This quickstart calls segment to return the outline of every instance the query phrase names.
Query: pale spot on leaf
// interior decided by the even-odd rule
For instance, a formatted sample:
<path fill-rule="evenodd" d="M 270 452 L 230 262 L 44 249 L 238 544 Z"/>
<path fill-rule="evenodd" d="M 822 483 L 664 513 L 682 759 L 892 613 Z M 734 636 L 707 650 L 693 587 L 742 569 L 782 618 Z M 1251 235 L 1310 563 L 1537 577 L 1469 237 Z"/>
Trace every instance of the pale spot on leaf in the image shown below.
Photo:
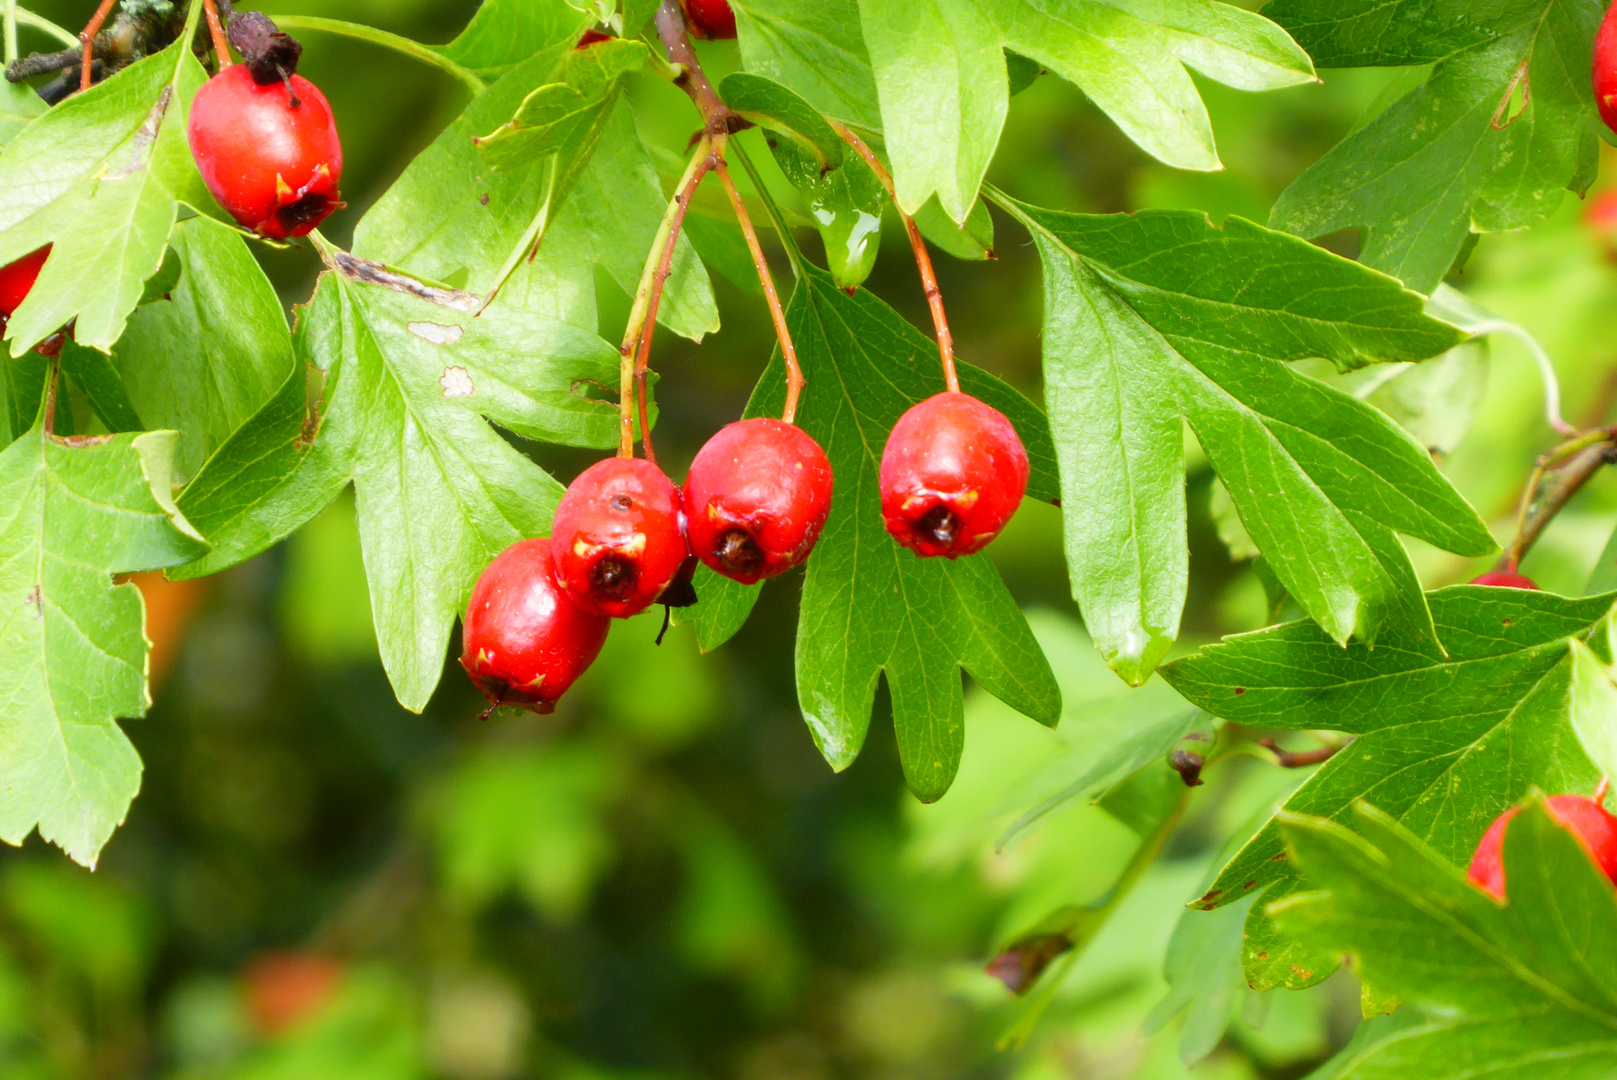
<path fill-rule="evenodd" d="M 475 386 L 468 372 L 464 367 L 453 366 L 445 368 L 440 380 L 443 396 L 447 398 L 470 396 L 475 392 Z"/>

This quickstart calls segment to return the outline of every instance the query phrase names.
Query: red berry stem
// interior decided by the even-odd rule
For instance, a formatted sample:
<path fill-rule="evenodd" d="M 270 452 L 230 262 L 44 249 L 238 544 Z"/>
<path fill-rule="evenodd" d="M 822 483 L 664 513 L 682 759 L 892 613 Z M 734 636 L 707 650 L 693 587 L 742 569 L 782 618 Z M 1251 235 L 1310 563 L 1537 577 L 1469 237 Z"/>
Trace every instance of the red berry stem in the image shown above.
<path fill-rule="evenodd" d="M 671 65 L 679 72 L 673 81 L 690 96 L 703 118 L 705 133 L 709 135 L 725 134 L 739 129 L 744 123 L 729 109 L 705 75 L 690 38 L 686 16 L 677 0 L 662 0 L 654 20 L 658 34 Z"/>
<path fill-rule="evenodd" d="M 764 291 L 787 370 L 787 395 L 781 418 L 785 423 L 794 423 L 799 398 L 805 382 L 776 288 L 766 259 L 742 198 L 731 177 L 723 158 L 724 142 L 719 140 L 717 146 L 715 170 L 730 199 L 731 204 L 752 256 L 759 279 Z"/>
<path fill-rule="evenodd" d="M 78 36 L 82 47 L 80 90 L 85 91 L 89 90 L 92 84 L 94 58 L 93 54 L 95 38 L 118 0 L 102 0 L 84 29 Z"/>
<path fill-rule="evenodd" d="M 946 387 L 950 391 L 958 392 L 960 388 L 955 362 L 953 341 L 933 265 L 924 240 L 913 218 L 899 207 L 893 179 L 878 157 L 856 134 L 835 119 L 826 117 L 833 128 L 865 161 L 883 185 L 906 228 L 934 323 Z"/>
<path fill-rule="evenodd" d="M 204 17 L 206 21 L 216 57 L 218 71 L 232 66 L 233 61 L 231 57 L 228 39 L 214 0 L 202 0 Z"/>
<path fill-rule="evenodd" d="M 656 462 L 648 425 L 647 388 L 650 349 L 661 295 L 671 272 L 674 253 L 690 200 L 700 182 L 716 162 L 713 139 L 705 134 L 700 140 L 666 212 L 639 283 L 620 350 L 620 436 L 619 457 L 633 457 L 635 408 L 638 403 L 641 438 L 647 460 Z"/>

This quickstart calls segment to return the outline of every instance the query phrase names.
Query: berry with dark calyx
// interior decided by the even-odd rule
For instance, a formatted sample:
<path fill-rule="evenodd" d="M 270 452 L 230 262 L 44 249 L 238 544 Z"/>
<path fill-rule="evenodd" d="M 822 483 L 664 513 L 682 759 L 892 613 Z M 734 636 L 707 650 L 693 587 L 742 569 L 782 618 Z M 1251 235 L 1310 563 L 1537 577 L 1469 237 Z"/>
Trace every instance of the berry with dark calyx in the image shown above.
<path fill-rule="evenodd" d="M 242 225 L 266 237 L 285 238 L 305 235 L 342 204 L 337 197 L 343 161 L 341 147 L 330 105 L 315 86 L 296 74 L 269 84 L 259 84 L 245 65 L 236 65 L 219 72 L 199 90 L 193 102 L 189 124 L 189 142 L 200 173 L 213 196 Z"/>
<path fill-rule="evenodd" d="M 47 245 L 11 263 L 0 268 L 0 327 L 19 308 L 33 287 L 50 252 L 52 245 Z"/>
<path fill-rule="evenodd" d="M 1613 131 L 1617 133 L 1617 3 L 1612 3 L 1596 36 L 1593 51 L 1592 81 L 1597 107 L 1602 118 Z"/>
<path fill-rule="evenodd" d="M 1498 587 L 1504 587 L 1537 591 L 1539 587 L 1533 580 L 1515 571 L 1490 571 L 1477 576 L 1469 584 Z"/>
<path fill-rule="evenodd" d="M 575 49 L 582 50 L 600 42 L 613 40 L 613 35 L 594 28 L 586 30 L 576 45 Z"/>
<path fill-rule="evenodd" d="M 581 611 L 556 580 L 551 539 L 533 539 L 517 542 L 495 558 L 483 572 L 474 586 L 463 626 L 463 652 L 461 663 L 477 686 L 494 705 L 513 705 L 541 713 L 550 713 L 561 696 L 594 661 L 606 640 L 611 620 Z"/>
<path fill-rule="evenodd" d="M 805 561 L 817 540 L 829 513 L 834 478 L 829 460 L 814 439 L 794 425 L 777 419 L 759 418 L 735 422 L 722 429 L 705 444 L 693 460 L 684 489 L 688 541 L 694 555 L 716 572 L 746 585 L 773 577 Z"/>
<path fill-rule="evenodd" d="M 1617 818 L 1610 814 L 1595 800 L 1575 795 L 1558 795 L 1545 799 L 1545 807 L 1551 818 L 1574 834 L 1605 876 L 1617 885 Z M 1468 869 L 1468 878 L 1499 901 L 1505 899 L 1506 887 L 1503 848 L 1506 828 L 1521 808 L 1513 807 L 1494 820 L 1479 843 Z"/>
<path fill-rule="evenodd" d="M 1003 414 L 968 394 L 954 391 L 937 394 L 910 408 L 898 421 L 887 440 L 879 469 L 879 489 L 885 526 L 898 542 L 923 557 L 947 556 L 952 558 L 979 551 L 996 537 L 1018 508 L 1028 482 L 1029 464 L 1024 447 L 1012 424 Z"/>
<path fill-rule="evenodd" d="M 736 19 L 728 0 L 682 0 L 688 20 L 696 36 L 709 39 L 733 39 L 737 37 Z"/>
<path fill-rule="evenodd" d="M 596 463 L 578 476 L 562 498 L 555 515 L 553 532 L 558 580 L 582 609 L 593 614 L 627 617 L 639 613 L 657 600 L 678 574 L 689 553 L 686 545 L 680 491 L 656 465 L 639 458 L 610 458 Z"/>

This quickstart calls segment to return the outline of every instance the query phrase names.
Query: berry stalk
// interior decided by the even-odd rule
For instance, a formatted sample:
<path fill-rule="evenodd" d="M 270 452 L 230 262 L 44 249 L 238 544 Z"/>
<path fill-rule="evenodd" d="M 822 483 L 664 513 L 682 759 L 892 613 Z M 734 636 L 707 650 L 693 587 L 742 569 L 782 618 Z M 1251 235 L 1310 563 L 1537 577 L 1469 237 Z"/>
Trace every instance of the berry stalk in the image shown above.
<path fill-rule="evenodd" d="M 95 37 L 118 0 L 102 0 L 84 29 L 78 36 L 82 50 L 81 67 L 80 91 L 88 91 L 92 85 Z"/>
<path fill-rule="evenodd" d="M 715 170 L 730 199 L 733 209 L 750 251 L 768 304 L 787 370 L 787 395 L 781 419 L 789 424 L 794 422 L 799 398 L 805 383 L 785 317 L 769 267 L 741 196 L 730 175 L 722 155 L 723 145 L 720 144 Z"/>
<path fill-rule="evenodd" d="M 681 227 L 693 193 L 715 161 L 713 140 L 705 134 L 700 140 L 664 216 L 639 282 L 620 349 L 620 436 L 619 457 L 633 457 L 635 404 L 638 400 L 642 442 L 648 460 L 655 461 L 647 420 L 646 383 L 649 367 L 649 353 L 661 294 L 668 278 Z"/>
<path fill-rule="evenodd" d="M 231 66 L 233 62 L 231 56 L 227 36 L 216 6 L 215 0 L 202 0 L 204 17 L 207 23 L 210 37 L 216 57 L 218 70 L 223 70 Z"/>
<path fill-rule="evenodd" d="M 883 185 L 906 228 L 932 316 L 947 390 L 958 392 L 960 388 L 955 362 L 953 341 L 933 265 L 924 240 L 913 218 L 899 207 L 893 179 L 878 157 L 860 138 L 844 125 L 832 118 L 825 118 L 837 132 L 865 161 Z"/>
<path fill-rule="evenodd" d="M 1543 455 L 1536 464 L 1525 489 L 1518 513 L 1514 537 L 1497 564 L 1497 571 L 1513 573 L 1542 532 L 1584 485 L 1607 464 L 1617 464 L 1617 426 L 1595 429 L 1566 442 Z M 1553 474 L 1554 482 L 1546 488 L 1544 480 Z"/>

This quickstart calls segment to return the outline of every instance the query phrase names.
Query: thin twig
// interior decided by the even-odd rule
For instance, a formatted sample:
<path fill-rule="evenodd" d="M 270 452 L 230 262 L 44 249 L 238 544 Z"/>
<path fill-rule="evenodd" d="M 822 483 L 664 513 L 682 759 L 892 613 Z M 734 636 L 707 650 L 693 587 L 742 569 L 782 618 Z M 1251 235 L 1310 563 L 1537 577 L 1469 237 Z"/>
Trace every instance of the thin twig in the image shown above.
<path fill-rule="evenodd" d="M 92 84 L 93 49 L 96 35 L 106 20 L 117 0 L 102 0 L 83 31 L 78 35 L 81 49 L 81 68 L 80 87 L 81 91 L 88 91 Z"/>
<path fill-rule="evenodd" d="M 634 433 L 634 401 L 638 398 L 642 441 L 648 460 L 655 460 L 647 422 L 645 386 L 649 364 L 649 351 L 661 294 L 669 274 L 681 227 L 692 196 L 701 180 L 714 164 L 713 139 L 703 135 L 664 216 L 638 285 L 620 350 L 620 457 L 633 457 Z"/>
<path fill-rule="evenodd" d="M 741 196 L 730 175 L 723 158 L 721 143 L 714 169 L 726 191 L 750 251 L 768 304 L 787 370 L 787 395 L 781 418 L 788 423 L 794 423 L 799 398 L 805 382 L 786 320 L 768 264 Z"/>
<path fill-rule="evenodd" d="M 947 389 L 956 392 L 960 389 L 956 368 L 952 335 L 945 312 L 934 268 L 924 240 L 913 218 L 899 207 L 894 181 L 882 162 L 860 138 L 844 125 L 828 117 L 828 121 L 837 132 L 866 162 L 885 188 L 907 231 L 933 320 Z"/>
<path fill-rule="evenodd" d="M 52 357 L 47 381 L 42 423 L 44 435 L 51 437 L 54 433 L 54 423 L 58 389 L 60 362 L 58 357 Z"/>
<path fill-rule="evenodd" d="M 214 0 L 202 0 L 204 16 L 206 20 L 216 57 L 217 69 L 222 71 L 231 66 L 233 62 L 231 57 L 228 40 Z"/>
<path fill-rule="evenodd" d="M 1272 753 L 1276 764 L 1284 768 L 1303 768 L 1319 764 L 1332 758 L 1344 748 L 1347 743 L 1306 751 L 1289 751 L 1279 747 L 1273 738 L 1258 739 L 1256 745 L 1263 747 Z"/>
<path fill-rule="evenodd" d="M 1601 428 L 1574 439 L 1541 457 L 1533 470 L 1519 511 L 1514 538 L 1499 561 L 1497 569 L 1513 573 L 1548 525 L 1587 482 L 1605 465 L 1617 463 L 1617 428 Z M 1552 481 L 1546 489 L 1545 480 Z"/>

